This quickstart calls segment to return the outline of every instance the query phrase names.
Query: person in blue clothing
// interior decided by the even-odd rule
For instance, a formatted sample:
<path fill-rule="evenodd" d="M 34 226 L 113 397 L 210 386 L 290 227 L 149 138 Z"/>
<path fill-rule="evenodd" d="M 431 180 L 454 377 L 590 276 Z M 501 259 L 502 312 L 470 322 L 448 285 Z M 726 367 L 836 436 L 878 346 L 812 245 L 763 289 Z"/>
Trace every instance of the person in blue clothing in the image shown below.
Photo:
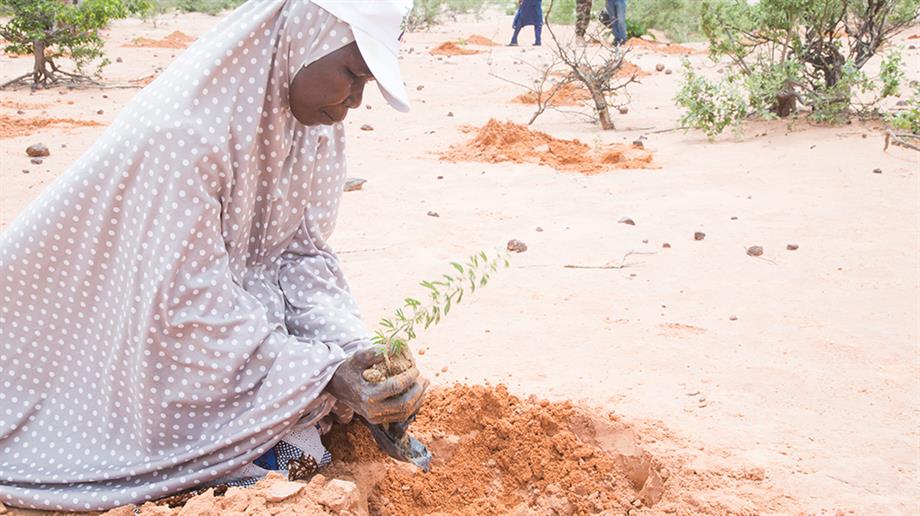
<path fill-rule="evenodd" d="M 542 5 L 541 0 L 519 0 L 519 5 L 513 21 L 513 26 L 514 32 L 509 46 L 518 46 L 518 36 L 522 28 L 529 25 L 534 26 L 535 39 L 534 46 L 540 46 L 543 20 Z"/>
<path fill-rule="evenodd" d="M 606 4 L 605 9 L 609 18 L 610 27 L 613 32 L 616 44 L 619 45 L 627 41 L 626 15 L 626 8 L 627 0 L 606 0 Z"/>

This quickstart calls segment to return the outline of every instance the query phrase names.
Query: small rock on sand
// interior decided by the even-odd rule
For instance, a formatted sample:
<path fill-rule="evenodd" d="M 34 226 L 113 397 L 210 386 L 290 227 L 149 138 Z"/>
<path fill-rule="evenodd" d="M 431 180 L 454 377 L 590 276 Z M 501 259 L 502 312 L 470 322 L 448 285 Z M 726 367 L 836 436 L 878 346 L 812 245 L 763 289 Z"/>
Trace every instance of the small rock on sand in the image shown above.
<path fill-rule="evenodd" d="M 635 226 L 635 222 L 630 218 L 626 217 L 619 219 L 618 223 Z"/>
<path fill-rule="evenodd" d="M 263 492 L 267 501 L 272 502 L 280 502 L 297 494 L 305 487 L 305 484 L 297 482 L 287 481 L 280 481 L 274 483 Z"/>
<path fill-rule="evenodd" d="M 737 320 L 737 316 L 733 315 L 732 314 L 729 318 L 730 321 L 735 321 Z"/>
<path fill-rule="evenodd" d="M 40 165 L 43 163 L 43 159 L 39 158 L 32 158 L 30 161 L 31 164 Z"/>
<path fill-rule="evenodd" d="M 634 140 L 632 143 L 633 146 L 640 149 L 644 149 L 644 144 L 642 140 L 640 139 L 636 139 L 638 140 Z"/>
<path fill-rule="evenodd" d="M 424 85 L 419 85 L 416 87 L 416 91 L 422 91 L 424 89 Z"/>
<path fill-rule="evenodd" d="M 668 243 L 666 242 L 662 244 L 662 248 L 669 249 L 671 248 L 671 245 Z"/>
<path fill-rule="evenodd" d="M 623 115 L 628 114 L 629 110 L 629 108 L 625 106 L 622 106 L 618 108 L 618 112 Z"/>
<path fill-rule="evenodd" d="M 873 171 L 873 173 L 878 174 L 882 174 L 882 172 L 883 172 L 881 168 L 875 168 Z"/>
<path fill-rule="evenodd" d="M 335 514 L 352 514 L 355 509 L 360 507 L 361 503 L 359 490 L 354 483 L 339 479 L 333 479 L 328 481 L 322 490 L 321 494 L 318 499 L 318 503 L 326 507 Z"/>
<path fill-rule="evenodd" d="M 750 256 L 757 257 L 762 256 L 764 251 L 762 247 L 760 246 L 752 246 L 747 249 L 747 254 Z"/>
<path fill-rule="evenodd" d="M 367 181 L 361 178 L 350 178 L 346 180 L 343 190 L 346 192 L 361 190 L 363 186 Z"/>
<path fill-rule="evenodd" d="M 46 157 L 50 155 L 50 151 L 46 145 L 39 143 L 28 146 L 26 150 L 27 155 L 31 157 Z"/>
<path fill-rule="evenodd" d="M 538 232 L 542 232 L 544 231 L 543 228 L 538 226 L 539 227 L 536 227 L 535 231 Z"/>
<path fill-rule="evenodd" d="M 448 112 L 447 115 L 447 117 L 454 117 L 454 116 L 453 112 Z"/>
<path fill-rule="evenodd" d="M 694 235 L 694 240 L 699 241 L 703 240 L 706 236 L 706 234 L 702 232 L 695 232 Z"/>
<path fill-rule="evenodd" d="M 119 57 L 117 58 L 116 59 L 116 63 L 121 63 L 123 62 L 123 58 Z"/>
<path fill-rule="evenodd" d="M 441 216 L 436 212 L 434 211 L 428 211 L 427 214 L 429 217 L 433 217 L 437 218 Z"/>
<path fill-rule="evenodd" d="M 375 129 L 369 124 L 365 124 L 360 127 L 360 129 L 363 131 L 372 131 Z"/>
<path fill-rule="evenodd" d="M 665 65 L 661 63 L 657 63 L 655 67 L 656 71 L 660 72 L 665 70 Z"/>
<path fill-rule="evenodd" d="M 513 239 L 508 242 L 507 246 L 507 250 L 513 252 L 518 253 L 522 253 L 528 250 L 527 246 L 524 242 L 514 239 Z"/>
<path fill-rule="evenodd" d="M 798 244 L 788 244 L 786 247 L 787 250 L 792 251 L 798 250 L 799 246 Z"/>
<path fill-rule="evenodd" d="M 666 69 L 664 73 L 667 75 L 670 75 L 674 72 L 670 69 Z"/>

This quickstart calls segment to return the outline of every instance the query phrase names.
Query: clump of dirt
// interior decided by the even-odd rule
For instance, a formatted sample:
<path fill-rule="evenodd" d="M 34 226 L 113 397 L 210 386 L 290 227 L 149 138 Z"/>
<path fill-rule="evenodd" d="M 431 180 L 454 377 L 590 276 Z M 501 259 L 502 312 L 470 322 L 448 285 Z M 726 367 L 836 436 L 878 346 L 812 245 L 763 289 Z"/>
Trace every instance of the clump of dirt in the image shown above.
<path fill-rule="evenodd" d="M 127 47 L 162 48 L 168 48 L 173 49 L 186 48 L 197 39 L 179 31 L 175 31 L 159 40 L 141 37 L 135 39 L 130 43 L 123 45 Z"/>
<path fill-rule="evenodd" d="M 688 55 L 696 53 L 694 49 L 677 44 L 669 43 L 656 42 L 634 37 L 626 41 L 626 46 L 633 49 L 646 49 L 656 53 L 672 55 Z"/>
<path fill-rule="evenodd" d="M 338 460 L 332 471 L 356 478 L 359 486 L 365 486 L 370 511 L 374 514 L 494 514 L 559 512 L 565 514 L 611 511 L 622 512 L 635 503 L 653 505 L 663 494 L 663 485 L 650 456 L 632 447 L 627 450 L 605 447 L 601 441 L 617 431 L 618 425 L 608 418 L 593 417 L 569 403 L 552 403 L 531 398 L 524 400 L 510 394 L 504 386 L 456 386 L 431 392 L 413 427 L 413 432 L 432 448 L 434 455 L 431 473 L 424 474 L 390 461 L 379 450 L 364 425 L 353 424 L 333 431 L 326 439 L 330 451 Z"/>
<path fill-rule="evenodd" d="M 474 34 L 466 38 L 466 42 L 470 44 L 482 46 L 496 46 L 499 44 L 494 41 L 490 39 L 480 35 Z"/>
<path fill-rule="evenodd" d="M 570 82 L 560 85 L 556 85 L 551 88 L 549 92 L 543 94 L 546 97 L 552 95 L 548 105 L 555 106 L 578 106 L 583 102 L 592 98 L 590 92 L 585 88 L 579 84 Z M 514 98 L 512 102 L 527 104 L 538 104 L 538 97 L 536 93 L 532 91 L 520 95 Z"/>
<path fill-rule="evenodd" d="M 430 50 L 430 55 L 445 55 L 449 56 L 460 55 L 471 55 L 480 53 L 480 50 L 466 49 L 461 47 L 452 41 L 447 41 Z"/>
<path fill-rule="evenodd" d="M 467 143 L 454 146 L 441 155 L 441 159 L 454 162 L 471 161 L 494 163 L 506 162 L 525 163 L 538 163 L 562 171 L 572 171 L 590 175 L 606 171 L 612 168 L 653 168 L 651 152 L 638 146 L 617 144 L 602 146 L 594 149 L 576 139 L 572 140 L 557 139 L 545 133 L 531 130 L 525 126 L 509 122 L 501 122 L 491 119 L 487 124 L 478 130 L 475 137 Z"/>
<path fill-rule="evenodd" d="M 633 76 L 640 77 L 651 75 L 649 73 L 643 70 L 633 63 L 629 61 L 624 60 L 621 66 L 616 73 L 616 77 L 629 77 Z"/>
<path fill-rule="evenodd" d="M 414 365 L 413 359 L 404 352 L 388 357 L 388 361 L 380 362 L 365 370 L 362 375 L 365 380 L 371 383 L 380 383 L 390 377 L 395 376 L 412 368 Z"/>
<path fill-rule="evenodd" d="M 11 138 L 30 135 L 49 128 L 66 128 L 100 126 L 99 122 L 84 120 L 80 120 L 65 118 L 26 118 L 19 116 L 12 116 L 0 114 L 0 139 Z"/>

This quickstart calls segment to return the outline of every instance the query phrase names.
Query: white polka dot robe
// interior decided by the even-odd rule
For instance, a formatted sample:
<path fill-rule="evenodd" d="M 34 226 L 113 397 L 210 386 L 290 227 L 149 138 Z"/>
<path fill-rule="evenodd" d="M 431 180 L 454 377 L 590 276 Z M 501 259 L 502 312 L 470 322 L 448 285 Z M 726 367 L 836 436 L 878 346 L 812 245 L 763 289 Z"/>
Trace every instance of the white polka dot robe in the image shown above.
<path fill-rule="evenodd" d="M 370 338 L 327 239 L 332 232 L 345 176 L 343 126 L 304 127 L 292 117 L 288 102 L 288 86 L 300 68 L 354 40 L 349 26 L 306 0 L 251 0 L 205 35 L 125 108 L 90 150 L 22 212 L 0 236 L 0 500 L 7 505 L 48 510 L 98 510 L 154 499 L 230 475 L 267 451 L 298 422 L 314 421 L 328 413 L 334 400 L 323 390 L 337 367 Z"/>

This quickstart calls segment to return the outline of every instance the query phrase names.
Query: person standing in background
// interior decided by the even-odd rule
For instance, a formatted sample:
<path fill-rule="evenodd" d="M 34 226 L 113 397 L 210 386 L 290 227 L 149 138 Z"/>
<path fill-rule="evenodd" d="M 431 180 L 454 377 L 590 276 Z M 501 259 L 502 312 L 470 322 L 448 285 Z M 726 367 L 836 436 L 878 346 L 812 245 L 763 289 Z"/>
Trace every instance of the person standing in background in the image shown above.
<path fill-rule="evenodd" d="M 576 22 L 575 27 L 576 43 L 580 45 L 586 44 L 584 37 L 590 21 L 593 0 L 576 0 Z"/>
<path fill-rule="evenodd" d="M 534 46 L 540 46 L 543 20 L 542 5 L 541 0 L 519 0 L 519 5 L 512 24 L 514 31 L 509 46 L 518 46 L 518 36 L 521 29 L 526 26 L 530 25 L 534 26 L 535 39 Z"/>
<path fill-rule="evenodd" d="M 606 8 L 610 21 L 610 27 L 614 35 L 616 45 L 623 44 L 627 39 L 626 16 L 626 0 L 606 0 Z"/>

